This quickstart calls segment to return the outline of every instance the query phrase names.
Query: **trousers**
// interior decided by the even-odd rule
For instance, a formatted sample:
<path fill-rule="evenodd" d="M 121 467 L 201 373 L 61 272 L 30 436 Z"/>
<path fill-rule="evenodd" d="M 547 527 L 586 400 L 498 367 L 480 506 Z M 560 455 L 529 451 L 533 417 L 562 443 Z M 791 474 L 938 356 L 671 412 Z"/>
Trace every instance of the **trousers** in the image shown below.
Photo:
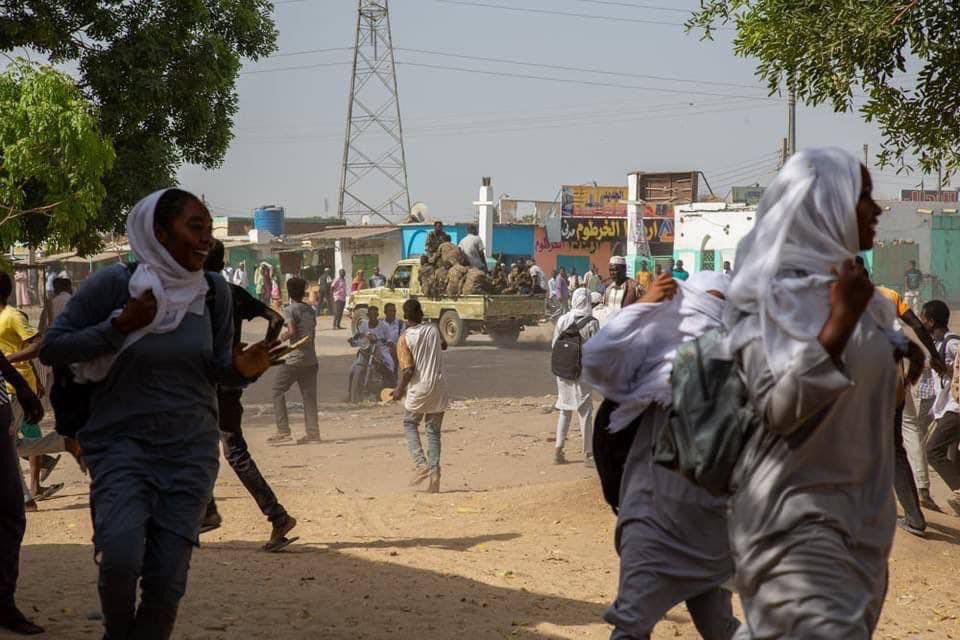
<path fill-rule="evenodd" d="M 898 409 L 895 416 L 894 425 L 895 462 L 894 471 L 894 487 L 896 496 L 904 511 L 907 522 L 912 526 L 921 529 L 926 529 L 926 521 L 921 509 L 919 501 L 919 496 L 913 473 L 904 444 L 902 423 L 904 414 L 903 409 Z"/>
<path fill-rule="evenodd" d="M 21 476 L 16 451 L 15 435 L 8 433 L 11 422 L 11 410 L 9 404 L 0 405 L 0 609 L 14 606 L 14 599 L 19 572 L 20 550 L 26 524 Z"/>
<path fill-rule="evenodd" d="M 441 441 L 441 430 L 444 413 L 424 414 L 418 414 L 407 411 L 404 416 L 403 423 L 409 451 L 417 467 L 426 467 L 431 470 L 440 470 Z M 419 431 L 419 425 L 425 418 L 425 432 L 427 443 L 427 451 L 425 456 L 421 441 Z"/>
<path fill-rule="evenodd" d="M 949 451 L 957 446 L 958 441 L 960 441 L 960 414 L 948 412 L 937 420 L 933 430 L 928 439 L 926 448 L 929 463 L 942 478 L 951 491 L 957 491 L 960 487 L 960 459 L 954 460 L 949 459 Z"/>
<path fill-rule="evenodd" d="M 290 435 L 290 429 L 285 394 L 295 383 L 299 386 L 303 402 L 305 421 L 305 430 L 307 435 L 319 437 L 318 414 L 318 364 L 308 365 L 296 365 L 286 364 L 279 367 L 273 386 L 273 401 L 278 433 Z"/>
<path fill-rule="evenodd" d="M 583 442 L 583 452 L 585 456 L 592 456 L 593 436 L 593 403 L 589 400 L 583 403 L 577 411 L 580 430 Z M 560 410 L 557 426 L 555 448 L 562 449 L 567 438 L 572 420 L 573 410 Z"/>
<path fill-rule="evenodd" d="M 224 456 L 246 489 L 254 499 L 264 515 L 273 523 L 283 521 L 288 513 L 279 502 L 274 492 L 261 473 L 251 456 L 242 429 L 243 406 L 241 401 L 242 389 L 219 389 L 218 394 L 220 435 Z M 216 510 L 215 499 L 211 497 L 208 513 Z"/>
<path fill-rule="evenodd" d="M 903 442 L 913 472 L 916 485 L 920 489 L 929 489 L 929 481 L 928 460 L 926 450 L 926 442 L 930 425 L 932 420 L 929 414 L 934 402 L 935 398 L 919 399 L 907 403 L 903 415 Z"/>
<path fill-rule="evenodd" d="M 176 619 L 179 603 L 186 591 L 186 585 L 193 545 L 189 540 L 148 522 L 100 540 L 100 566 L 98 586 L 104 618 L 105 634 L 104 640 L 166 640 L 171 636 Z M 136 591 L 139 580 L 141 595 L 139 607 L 136 602 Z"/>
<path fill-rule="evenodd" d="M 334 303 L 334 316 L 333 327 L 336 329 L 341 329 L 342 319 L 346 304 L 345 300 L 335 300 Z"/>

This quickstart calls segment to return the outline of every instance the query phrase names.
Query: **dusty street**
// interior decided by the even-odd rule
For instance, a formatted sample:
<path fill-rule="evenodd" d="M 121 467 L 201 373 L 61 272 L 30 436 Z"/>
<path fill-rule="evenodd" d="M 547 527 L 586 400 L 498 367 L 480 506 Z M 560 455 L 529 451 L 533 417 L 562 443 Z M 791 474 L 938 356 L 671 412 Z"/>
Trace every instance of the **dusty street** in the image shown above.
<path fill-rule="evenodd" d="M 248 391 L 246 429 L 254 457 L 287 509 L 299 520 L 299 541 L 284 553 L 271 555 L 258 551 L 270 528 L 225 462 L 215 491 L 225 520 L 222 528 L 205 536 L 195 555 L 175 637 L 192 639 L 269 638 L 375 639 L 606 638 L 610 633 L 600 616 L 616 591 L 617 559 L 612 546 L 613 515 L 601 499 L 594 472 L 582 466 L 578 435 L 568 445 L 568 466 L 552 466 L 552 439 L 555 421 L 546 331 L 525 334 L 518 350 L 496 350 L 481 336 L 450 352 L 445 363 L 456 402 L 444 421 L 442 494 L 419 494 L 406 486 L 411 467 L 402 437 L 400 406 L 352 407 L 342 404 L 352 350 L 345 344 L 346 332 L 321 331 L 319 335 L 322 445 L 270 447 L 264 441 L 273 430 L 269 375 Z M 85 480 L 70 460 L 63 460 L 51 480 L 68 483 L 62 493 L 28 516 L 19 601 L 54 638 L 98 638 L 101 634 Z M 930 513 L 929 538 L 922 540 L 898 533 L 891 565 L 891 585 L 878 638 L 960 638 L 960 603 L 955 580 L 960 570 L 960 519 Z M 658 626 L 654 638 L 698 638 L 682 605 Z M 294 435 L 302 434 L 302 412 L 292 410 Z M 298 391 L 288 397 L 299 408 Z"/>

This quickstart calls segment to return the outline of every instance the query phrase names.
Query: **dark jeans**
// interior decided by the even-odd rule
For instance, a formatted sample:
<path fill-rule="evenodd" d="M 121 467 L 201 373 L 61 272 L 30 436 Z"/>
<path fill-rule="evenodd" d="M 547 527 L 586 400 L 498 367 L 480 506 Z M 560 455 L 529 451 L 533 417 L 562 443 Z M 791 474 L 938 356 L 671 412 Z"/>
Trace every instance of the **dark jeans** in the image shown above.
<path fill-rule="evenodd" d="M 257 503 L 263 514 L 273 523 L 282 522 L 288 514 L 278 500 L 274 492 L 260 472 L 255 462 L 250 455 L 242 430 L 243 407 L 241 402 L 242 390 L 236 389 L 219 389 L 218 394 L 220 417 L 219 427 L 224 456 L 244 486 Z M 212 497 L 207 511 L 208 515 L 216 511 L 215 499 Z"/>
<path fill-rule="evenodd" d="M 9 404 L 0 406 L 0 609 L 14 605 L 14 596 L 18 579 L 20 550 L 26 524 L 23 494 L 14 438 L 8 434 L 12 415 Z"/>
<path fill-rule="evenodd" d="M 903 441 L 902 429 L 903 407 L 896 410 L 894 425 L 895 462 L 894 475 L 894 485 L 896 496 L 904 511 L 907 523 L 919 529 L 926 529 L 926 522 L 919 503 L 919 496 L 915 482 L 914 476 Z"/>
<path fill-rule="evenodd" d="M 104 618 L 105 640 L 165 640 L 170 638 L 176 620 L 179 603 L 185 593 L 188 572 L 193 546 L 190 540 L 154 525 L 149 520 L 142 524 L 116 533 L 100 542 L 100 570 L 98 584 Z M 141 587 L 140 603 L 137 607 L 137 589 L 138 579 Z"/>
<path fill-rule="evenodd" d="M 344 312 L 345 306 L 345 301 L 341 300 L 333 302 L 335 306 L 334 313 L 334 321 L 333 325 L 335 329 L 341 329 L 342 316 Z"/>
<path fill-rule="evenodd" d="M 948 452 L 955 447 L 960 439 L 960 414 L 949 412 L 935 422 L 928 438 L 927 445 L 928 462 L 942 478 L 951 491 L 957 491 L 960 487 L 960 458 L 952 462 L 948 457 Z"/>

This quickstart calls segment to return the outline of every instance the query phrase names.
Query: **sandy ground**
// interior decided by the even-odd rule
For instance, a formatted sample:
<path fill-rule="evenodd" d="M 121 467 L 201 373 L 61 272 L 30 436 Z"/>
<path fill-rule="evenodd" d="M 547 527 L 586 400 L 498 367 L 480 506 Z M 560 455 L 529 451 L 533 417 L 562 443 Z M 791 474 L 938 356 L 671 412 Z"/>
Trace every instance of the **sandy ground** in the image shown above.
<path fill-rule="evenodd" d="M 412 467 L 402 437 L 400 407 L 340 405 L 346 388 L 346 371 L 352 358 L 344 332 L 320 332 L 322 445 L 272 447 L 264 442 L 273 429 L 268 376 L 248 391 L 245 427 L 254 457 L 287 509 L 300 520 L 300 541 L 279 555 L 259 551 L 270 527 L 225 462 L 216 489 L 225 526 L 205 536 L 194 556 L 188 593 L 182 605 L 175 637 L 189 639 L 272 638 L 372 639 L 607 638 L 610 630 L 600 616 L 615 594 L 618 562 L 611 543 L 614 517 L 601 498 L 594 472 L 583 467 L 578 435 L 568 444 L 568 466 L 552 466 L 553 403 L 546 332 L 530 332 L 517 350 L 495 350 L 483 337 L 449 353 L 447 370 L 456 400 L 444 423 L 442 494 L 417 493 L 406 485 Z M 51 479 L 67 483 L 63 492 L 29 516 L 18 601 L 55 638 L 99 638 L 100 630 L 86 481 L 66 459 Z M 898 533 L 891 565 L 891 585 L 877 638 L 960 638 L 960 602 L 955 585 L 960 566 L 960 519 L 932 513 L 927 541 Z M 655 639 L 699 637 L 682 605 L 657 626 Z M 294 433 L 303 430 L 296 391 L 290 393 Z"/>

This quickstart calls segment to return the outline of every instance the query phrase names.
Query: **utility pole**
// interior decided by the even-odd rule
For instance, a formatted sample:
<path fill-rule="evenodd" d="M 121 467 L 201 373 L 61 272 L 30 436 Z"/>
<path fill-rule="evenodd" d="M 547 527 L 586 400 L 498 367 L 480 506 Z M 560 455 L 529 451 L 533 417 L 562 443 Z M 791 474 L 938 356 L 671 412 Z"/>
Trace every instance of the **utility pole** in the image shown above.
<path fill-rule="evenodd" d="M 788 138 L 781 138 L 780 149 L 779 168 L 782 169 L 786 163 L 789 156 L 788 151 Z"/>
<path fill-rule="evenodd" d="M 787 157 L 791 156 L 796 153 L 796 94 L 792 87 L 789 92 L 788 105 Z"/>
<path fill-rule="evenodd" d="M 394 54 L 389 16 L 388 0 L 358 0 L 353 67 L 349 97 L 338 207 L 338 217 L 369 215 L 379 217 L 390 224 L 411 211 Z"/>

